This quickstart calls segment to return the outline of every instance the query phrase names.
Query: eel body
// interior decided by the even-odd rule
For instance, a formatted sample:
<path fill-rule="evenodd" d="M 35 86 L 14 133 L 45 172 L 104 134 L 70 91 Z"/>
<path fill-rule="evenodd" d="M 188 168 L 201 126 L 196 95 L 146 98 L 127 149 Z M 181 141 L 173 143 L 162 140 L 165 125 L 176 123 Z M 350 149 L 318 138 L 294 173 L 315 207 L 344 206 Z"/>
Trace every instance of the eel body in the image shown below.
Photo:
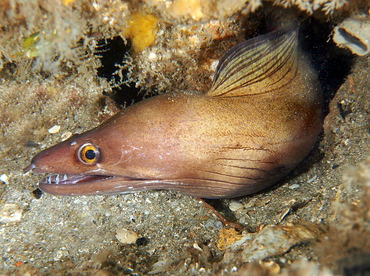
<path fill-rule="evenodd" d="M 312 149 L 322 128 L 322 115 L 321 96 L 317 76 L 298 49 L 298 28 L 288 27 L 243 42 L 228 50 L 220 61 L 211 88 L 207 93 L 193 92 L 181 92 L 156 96 L 134 104 L 96 128 L 67 140 L 37 154 L 25 171 L 33 170 L 37 173 L 54 173 L 39 182 L 40 190 L 57 195 L 115 194 L 154 189 L 166 189 L 179 191 L 189 195 L 206 198 L 224 198 L 241 196 L 257 192 L 277 182 L 300 163 Z"/>

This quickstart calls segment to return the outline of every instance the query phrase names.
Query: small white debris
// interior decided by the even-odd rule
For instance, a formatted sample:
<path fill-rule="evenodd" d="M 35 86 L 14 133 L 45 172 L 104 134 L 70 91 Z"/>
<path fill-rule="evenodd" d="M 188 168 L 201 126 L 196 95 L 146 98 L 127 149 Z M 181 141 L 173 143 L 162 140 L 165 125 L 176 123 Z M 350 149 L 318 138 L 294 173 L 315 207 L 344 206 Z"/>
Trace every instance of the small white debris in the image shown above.
<path fill-rule="evenodd" d="M 288 215 L 290 211 L 290 207 L 287 208 L 280 214 L 279 215 L 278 221 L 280 222 Z"/>
<path fill-rule="evenodd" d="M 200 267 L 202 268 L 199 268 L 198 272 L 201 273 L 207 272 L 206 271 L 204 267 Z"/>
<path fill-rule="evenodd" d="M 116 237 L 121 243 L 126 244 L 131 244 L 135 243 L 138 238 L 138 234 L 135 232 L 130 230 L 124 229 L 120 229 L 116 231 Z"/>
<path fill-rule="evenodd" d="M 20 221 L 22 216 L 22 211 L 18 205 L 16 204 L 12 204 L 8 203 L 10 204 L 4 204 L 0 209 L 0 223 L 4 223 Z"/>
<path fill-rule="evenodd" d="M 69 131 L 65 132 L 61 135 L 61 138 L 63 141 L 68 139 L 69 138 L 73 135 L 73 133 Z"/>
<path fill-rule="evenodd" d="M 294 225 L 290 226 L 276 225 L 268 225 L 260 231 L 256 233 L 243 233 L 243 235 L 250 236 L 253 238 L 248 240 L 243 244 L 242 259 L 243 262 L 249 262 L 252 260 L 262 260 L 269 257 L 283 254 L 295 245 L 307 241 L 311 241 L 316 239 L 320 232 L 318 226 L 314 225 Z"/>
<path fill-rule="evenodd" d="M 234 212 L 243 208 L 244 206 L 244 205 L 238 202 L 234 201 L 232 201 L 229 205 L 229 209 Z"/>
<path fill-rule="evenodd" d="M 59 132 L 61 127 L 58 125 L 56 125 L 54 126 L 49 129 L 48 130 L 49 133 L 54 134 Z"/>
<path fill-rule="evenodd" d="M 53 259 L 55 260 L 53 261 L 59 261 L 64 258 L 68 257 L 71 254 L 64 248 L 60 248 L 62 249 L 58 250 L 54 253 L 55 255 Z"/>
<path fill-rule="evenodd" d="M 289 185 L 289 189 L 293 190 L 298 188 L 301 186 L 298 184 L 294 184 L 290 186 Z"/>
<path fill-rule="evenodd" d="M 152 52 L 150 52 L 148 56 L 149 61 L 150 60 L 154 60 L 158 58 L 157 57 L 156 53 Z"/>
<path fill-rule="evenodd" d="M 4 174 L 0 176 L 0 180 L 6 184 L 10 183 L 9 182 L 9 177 L 5 174 Z"/>
<path fill-rule="evenodd" d="M 201 252 L 203 252 L 203 249 L 200 247 L 199 246 L 196 242 L 195 244 L 194 242 L 193 247 L 194 248 L 200 251 Z"/>
<path fill-rule="evenodd" d="M 315 181 L 316 179 L 317 177 L 318 179 L 318 175 L 316 175 L 311 178 L 307 180 L 308 185 L 309 184 Z"/>
<path fill-rule="evenodd" d="M 164 259 L 166 260 L 161 260 L 152 265 L 152 271 L 151 271 L 148 273 L 149 275 L 156 274 L 164 272 L 168 270 L 172 263 L 170 259 Z"/>

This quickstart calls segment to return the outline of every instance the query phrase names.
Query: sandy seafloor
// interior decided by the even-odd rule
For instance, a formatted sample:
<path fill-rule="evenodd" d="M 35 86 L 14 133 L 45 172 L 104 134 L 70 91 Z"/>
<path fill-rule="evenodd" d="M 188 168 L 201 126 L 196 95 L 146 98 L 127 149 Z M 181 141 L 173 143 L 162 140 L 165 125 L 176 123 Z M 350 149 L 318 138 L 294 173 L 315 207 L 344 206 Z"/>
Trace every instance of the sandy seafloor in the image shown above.
<path fill-rule="evenodd" d="M 32 157 L 43 148 L 50 146 L 60 141 L 60 134 L 50 134 L 36 147 L 23 147 L 15 153 L 2 157 L 0 161 L 0 174 L 9 177 L 0 182 L 1 209 L 0 240 L 0 275 L 145 275 L 149 273 L 163 275 L 258 275 L 258 273 L 242 274 L 249 269 L 244 263 L 248 262 L 242 253 L 242 245 L 231 253 L 231 249 L 220 250 L 217 246 L 219 232 L 224 226 L 197 199 L 170 191 L 150 191 L 124 195 L 63 197 L 44 194 L 39 198 L 34 194 L 41 175 L 23 174 L 22 169 L 28 165 Z M 363 200 L 361 183 L 354 181 L 352 186 L 345 185 L 348 173 L 357 170 L 350 166 L 357 166 L 370 155 L 370 77 L 370 56 L 356 57 L 351 71 L 329 105 L 330 111 L 325 120 L 324 131 L 317 147 L 308 159 L 285 179 L 270 189 L 254 195 L 219 201 L 225 206 L 231 207 L 235 221 L 244 226 L 244 231 L 255 232 L 270 225 L 320 225 L 320 233 L 314 241 L 300 242 L 285 253 L 267 257 L 261 268 L 252 268 L 270 275 L 284 273 L 284 269 L 289 269 L 300 260 L 327 267 L 339 274 L 356 266 L 369 275 L 367 263 L 369 248 L 365 248 L 368 241 L 363 240 L 363 247 L 348 248 L 349 241 L 357 238 L 351 236 L 352 228 L 341 228 L 342 219 L 354 216 L 345 212 Z M 128 229 L 137 233 L 139 240 L 132 244 L 124 244 L 117 240 L 116 232 L 121 229 Z M 355 217 L 356 222 L 365 234 L 369 232 L 368 220 Z M 301 269 L 313 273 L 300 275 L 312 275 L 317 266 L 302 263 Z M 70 120 L 62 120 L 57 123 L 65 130 L 69 129 Z M 84 124 L 84 131 L 96 125 L 96 120 Z M 265 263 L 274 264 L 275 270 L 265 269 Z M 334 237 L 330 246 L 330 234 Z M 370 208 L 365 203 L 362 208 Z"/>

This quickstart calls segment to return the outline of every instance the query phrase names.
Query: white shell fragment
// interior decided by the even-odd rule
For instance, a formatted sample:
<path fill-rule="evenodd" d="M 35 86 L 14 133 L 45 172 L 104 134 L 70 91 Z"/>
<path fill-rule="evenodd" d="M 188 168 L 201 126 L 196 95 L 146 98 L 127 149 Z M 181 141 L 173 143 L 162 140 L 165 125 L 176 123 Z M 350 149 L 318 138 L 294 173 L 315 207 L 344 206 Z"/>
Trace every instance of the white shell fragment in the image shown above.
<path fill-rule="evenodd" d="M 230 249 L 238 249 L 241 245 L 243 249 L 242 256 L 243 262 L 248 262 L 252 260 L 262 260 L 268 257 L 282 254 L 288 251 L 293 246 L 302 242 L 317 239 L 319 231 L 316 226 L 300 225 L 285 226 L 279 225 L 271 225 L 266 227 L 257 233 L 245 233 L 242 238 L 230 246 Z"/>
<path fill-rule="evenodd" d="M 61 127 L 58 125 L 56 125 L 54 126 L 49 129 L 48 130 L 49 133 L 54 134 L 59 132 Z"/>
<path fill-rule="evenodd" d="M 203 252 L 203 249 L 196 243 L 194 243 L 193 246 L 193 248 L 201 252 Z"/>
<path fill-rule="evenodd" d="M 119 241 L 124 244 L 131 244 L 135 243 L 138 238 L 138 234 L 135 232 L 130 230 L 124 229 L 120 229 L 116 231 L 116 237 L 118 240 Z"/>
<path fill-rule="evenodd" d="M 289 185 L 289 189 L 293 190 L 296 189 L 300 188 L 300 185 L 298 184 L 294 184 L 290 186 Z"/>
<path fill-rule="evenodd" d="M 74 134 L 72 132 L 68 131 L 66 132 L 64 132 L 61 136 L 62 141 L 66 140 L 72 136 Z"/>
<path fill-rule="evenodd" d="M 5 204 L 0 207 L 0 223 L 16 222 L 21 220 L 22 215 L 22 211 L 18 205 L 17 204 L 13 204 L 7 203 L 9 204 Z"/>
<path fill-rule="evenodd" d="M 9 178 L 6 174 L 2 174 L 0 177 L 0 181 L 4 182 L 6 184 L 10 183 L 9 182 Z"/>
<path fill-rule="evenodd" d="M 339 47 L 344 48 L 348 48 L 353 53 L 357 55 L 362 56 L 368 54 L 370 50 L 370 16 L 354 16 L 343 21 L 342 23 L 335 27 L 334 31 L 333 40 Z"/>
<path fill-rule="evenodd" d="M 245 207 L 244 206 L 244 205 L 238 202 L 232 201 L 229 205 L 229 209 L 234 212 L 239 210 Z"/>
<path fill-rule="evenodd" d="M 164 259 L 166 260 L 161 260 L 152 265 L 152 269 L 153 270 L 148 273 L 150 275 L 161 273 L 167 271 L 172 264 L 172 261 L 169 259 Z"/>

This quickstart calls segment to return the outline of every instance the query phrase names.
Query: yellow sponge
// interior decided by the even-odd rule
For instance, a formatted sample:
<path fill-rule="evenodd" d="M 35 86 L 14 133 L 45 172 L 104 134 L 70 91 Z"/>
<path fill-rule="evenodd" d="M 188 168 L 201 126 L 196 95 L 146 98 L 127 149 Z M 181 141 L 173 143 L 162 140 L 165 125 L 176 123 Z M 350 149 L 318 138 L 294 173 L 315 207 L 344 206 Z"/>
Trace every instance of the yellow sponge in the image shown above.
<path fill-rule="evenodd" d="M 143 51 L 147 47 L 153 44 L 158 30 L 157 22 L 158 18 L 154 16 L 149 14 L 145 15 L 139 12 L 132 15 L 128 20 L 128 26 L 122 33 L 124 37 L 130 39 L 132 43 L 132 48 L 135 53 Z"/>

